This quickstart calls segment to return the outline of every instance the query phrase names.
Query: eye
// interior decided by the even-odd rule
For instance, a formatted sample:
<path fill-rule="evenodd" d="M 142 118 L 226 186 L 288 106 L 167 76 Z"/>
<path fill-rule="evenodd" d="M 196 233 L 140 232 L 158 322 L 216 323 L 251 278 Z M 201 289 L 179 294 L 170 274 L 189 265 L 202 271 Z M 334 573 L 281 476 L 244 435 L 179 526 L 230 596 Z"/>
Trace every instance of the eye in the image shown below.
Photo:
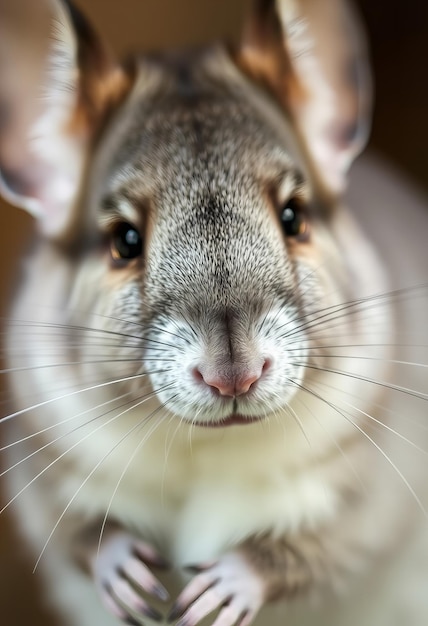
<path fill-rule="evenodd" d="M 284 233 L 287 237 L 294 238 L 300 241 L 308 241 L 310 230 L 308 217 L 299 200 L 295 198 L 291 198 L 287 202 L 281 213 L 281 222 Z"/>
<path fill-rule="evenodd" d="M 115 228 L 111 237 L 110 249 L 112 258 L 116 261 L 121 260 L 129 260 L 134 259 L 140 256 L 142 252 L 142 239 L 137 229 L 133 226 L 127 223 L 120 223 Z"/>

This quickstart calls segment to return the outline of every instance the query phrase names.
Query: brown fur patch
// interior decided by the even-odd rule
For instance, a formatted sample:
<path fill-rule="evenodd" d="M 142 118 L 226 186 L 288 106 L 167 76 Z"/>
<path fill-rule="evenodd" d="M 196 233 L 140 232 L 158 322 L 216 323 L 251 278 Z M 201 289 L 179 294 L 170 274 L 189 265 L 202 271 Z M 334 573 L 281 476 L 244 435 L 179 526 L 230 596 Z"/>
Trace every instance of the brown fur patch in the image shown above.
<path fill-rule="evenodd" d="M 272 601 L 284 597 L 293 597 L 304 591 L 310 584 L 313 578 L 311 561 L 320 560 L 322 551 L 318 541 L 315 536 L 299 545 L 298 541 L 290 542 L 284 539 L 275 540 L 267 535 L 263 537 L 252 538 L 246 541 L 241 548 L 242 553 L 249 564 L 261 577 L 265 586 L 265 600 Z"/>
<path fill-rule="evenodd" d="M 266 2 L 258 0 L 253 13 L 247 21 L 244 29 L 241 47 L 233 55 L 234 61 L 243 73 L 269 90 L 287 111 L 291 109 L 291 103 L 296 103 L 304 97 L 305 93 L 294 72 L 290 58 L 287 52 L 286 44 L 279 19 L 273 2 Z"/>
<path fill-rule="evenodd" d="M 70 14 L 78 41 L 78 64 L 80 72 L 79 103 L 70 124 L 69 131 L 74 133 L 89 132 L 94 135 L 108 114 L 123 101 L 133 84 L 132 72 L 126 71 L 116 63 L 105 45 L 94 28 L 74 5 L 70 5 Z"/>

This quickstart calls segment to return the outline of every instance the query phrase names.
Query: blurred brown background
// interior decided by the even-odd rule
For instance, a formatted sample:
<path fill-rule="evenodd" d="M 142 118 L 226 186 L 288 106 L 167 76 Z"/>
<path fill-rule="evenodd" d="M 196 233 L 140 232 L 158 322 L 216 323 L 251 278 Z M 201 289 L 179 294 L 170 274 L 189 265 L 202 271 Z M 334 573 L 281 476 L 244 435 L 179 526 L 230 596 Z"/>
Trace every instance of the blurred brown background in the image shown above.
<path fill-rule="evenodd" d="M 428 71 L 428 3 L 424 0 L 358 0 L 357 4 L 361 11 L 368 30 L 376 85 L 376 101 L 371 145 L 396 163 L 428 191 Z M 118 52 L 140 49 L 157 49 L 170 46 L 199 44 L 213 39 L 234 37 L 238 33 L 243 14 L 249 0 L 80 0 L 79 4 L 93 20 Z M 30 572 L 32 568 L 11 528 L 10 518 L 4 514 L 0 519 L 0 623 L 5 626 L 51 626 L 51 622 L 37 601 L 37 595 Z M 31 231 L 31 220 L 21 212 L 7 207 L 0 202 L 0 308 L 2 315 L 6 311 L 18 256 L 23 249 Z"/>

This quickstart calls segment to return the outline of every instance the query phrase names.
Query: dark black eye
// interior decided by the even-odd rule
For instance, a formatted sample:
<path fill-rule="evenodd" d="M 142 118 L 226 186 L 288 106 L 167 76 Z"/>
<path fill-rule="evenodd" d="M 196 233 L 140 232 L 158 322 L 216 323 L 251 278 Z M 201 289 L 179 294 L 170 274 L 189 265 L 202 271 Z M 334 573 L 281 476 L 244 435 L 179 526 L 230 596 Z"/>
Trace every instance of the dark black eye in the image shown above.
<path fill-rule="evenodd" d="M 299 200 L 292 198 L 286 202 L 286 204 L 281 213 L 281 221 L 284 233 L 287 237 L 291 237 L 301 241 L 306 241 L 309 236 L 309 220 Z"/>
<path fill-rule="evenodd" d="M 121 223 L 116 226 L 112 235 L 110 247 L 112 258 L 115 260 L 131 260 L 141 255 L 142 251 L 142 239 L 137 229 L 128 223 Z"/>

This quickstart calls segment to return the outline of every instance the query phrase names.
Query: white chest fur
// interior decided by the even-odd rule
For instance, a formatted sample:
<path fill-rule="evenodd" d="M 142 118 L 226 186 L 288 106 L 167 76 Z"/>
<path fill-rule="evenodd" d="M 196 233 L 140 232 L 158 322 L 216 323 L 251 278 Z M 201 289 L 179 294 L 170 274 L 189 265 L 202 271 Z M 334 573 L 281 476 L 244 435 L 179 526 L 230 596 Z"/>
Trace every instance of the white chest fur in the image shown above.
<path fill-rule="evenodd" d="M 143 432 L 130 441 L 124 440 L 112 454 L 107 453 L 120 439 L 112 440 L 112 430 L 97 433 L 97 452 L 95 458 L 93 443 L 83 442 L 78 449 L 80 476 L 67 477 L 61 491 L 65 503 L 97 464 L 97 459 L 102 461 L 76 499 L 76 505 L 86 513 L 103 514 L 109 509 L 110 515 L 136 527 L 178 564 L 197 562 L 212 558 L 227 547 L 235 545 L 250 535 L 266 531 L 281 533 L 315 525 L 329 518 L 336 509 L 336 496 L 316 464 L 308 464 L 307 469 L 292 467 L 287 450 L 291 444 L 296 449 L 309 444 L 282 423 L 271 420 L 267 423 L 190 432 L 188 427 L 177 428 L 176 420 L 153 430 L 141 446 Z"/>

